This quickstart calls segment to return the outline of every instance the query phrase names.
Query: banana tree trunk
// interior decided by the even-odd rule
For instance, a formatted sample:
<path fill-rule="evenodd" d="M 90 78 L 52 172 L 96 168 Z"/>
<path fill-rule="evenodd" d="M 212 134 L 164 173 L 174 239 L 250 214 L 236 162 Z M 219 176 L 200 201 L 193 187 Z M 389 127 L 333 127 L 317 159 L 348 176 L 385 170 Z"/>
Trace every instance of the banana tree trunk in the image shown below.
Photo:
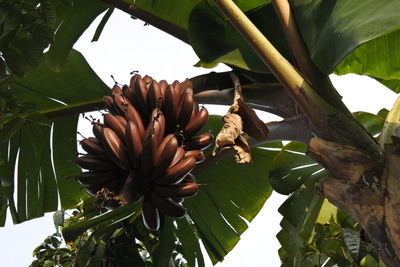
<path fill-rule="evenodd" d="M 387 266 L 400 266 L 400 205 L 399 198 L 398 181 L 391 185 L 389 190 L 385 190 L 382 182 L 388 178 L 397 180 L 400 174 L 400 157 L 393 153 L 388 154 L 386 164 L 376 160 L 368 153 L 356 148 L 327 141 L 314 137 L 309 144 L 308 155 L 321 164 L 334 176 L 323 179 L 321 189 L 323 194 L 329 201 L 354 218 L 361 226 L 367 234 L 370 242 L 373 246 L 378 254 Z"/>
<path fill-rule="evenodd" d="M 272 45 L 231 0 L 214 0 L 219 9 L 242 35 L 253 49 L 270 69 L 294 101 L 302 110 L 314 127 L 317 136 L 309 142 L 308 155 L 326 168 L 333 175 L 322 181 L 322 192 L 328 200 L 353 217 L 366 232 L 371 243 L 380 257 L 388 267 L 400 266 L 400 193 L 398 179 L 400 172 L 400 157 L 396 154 L 387 151 L 395 151 L 396 147 L 388 148 L 385 155 L 377 143 L 353 117 L 343 108 L 338 109 L 321 96 L 317 92 L 290 63 L 286 61 Z M 333 93 L 330 98 L 335 97 Z M 341 100 L 333 99 L 337 102 Z"/>

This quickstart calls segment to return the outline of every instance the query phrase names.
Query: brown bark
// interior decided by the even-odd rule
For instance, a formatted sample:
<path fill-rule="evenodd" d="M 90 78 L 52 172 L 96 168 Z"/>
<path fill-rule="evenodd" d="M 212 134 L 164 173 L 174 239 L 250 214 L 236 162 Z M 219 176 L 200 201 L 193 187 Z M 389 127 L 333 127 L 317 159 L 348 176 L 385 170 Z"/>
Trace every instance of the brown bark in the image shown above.
<path fill-rule="evenodd" d="M 392 240 L 392 236 L 389 229 L 393 228 L 390 221 L 387 220 L 387 213 L 385 209 L 385 203 L 387 200 L 382 194 L 374 191 L 367 187 L 363 187 L 347 183 L 336 178 L 328 178 L 323 181 L 322 188 L 324 196 L 331 202 L 354 218 L 366 232 L 374 248 L 387 267 L 396 267 L 400 266 L 400 259 L 398 255 L 398 250 Z"/>
<path fill-rule="evenodd" d="M 312 138 L 309 144 L 308 151 L 308 155 L 315 160 L 319 162 L 335 176 L 352 184 L 356 185 L 365 185 L 378 190 L 379 186 L 379 178 L 383 167 L 382 162 L 380 162 L 369 154 L 364 151 L 348 145 L 343 145 L 317 138 Z"/>
<path fill-rule="evenodd" d="M 322 183 L 322 187 L 323 195 L 331 202 L 354 218 L 367 233 L 372 244 L 378 254 L 388 267 L 400 266 L 400 200 L 398 180 L 400 172 L 400 157 L 392 153 L 387 155 L 388 159 L 385 165 L 379 160 L 375 159 L 368 153 L 350 146 L 329 142 L 315 137 L 310 142 L 307 154 L 312 158 L 324 166 L 334 176 L 326 178 Z M 386 184 L 391 185 L 386 188 Z"/>

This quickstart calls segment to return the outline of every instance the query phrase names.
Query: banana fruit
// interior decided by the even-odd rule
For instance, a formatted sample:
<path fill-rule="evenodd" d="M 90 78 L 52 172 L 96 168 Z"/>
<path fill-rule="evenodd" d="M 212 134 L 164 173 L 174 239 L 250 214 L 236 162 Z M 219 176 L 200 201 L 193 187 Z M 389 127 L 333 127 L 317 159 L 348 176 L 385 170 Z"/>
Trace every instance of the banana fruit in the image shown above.
<path fill-rule="evenodd" d="M 101 203 L 100 207 L 108 209 L 114 209 L 122 205 L 142 199 L 142 212 L 143 222 L 147 229 L 154 231 L 159 230 L 161 214 L 175 218 L 182 218 L 187 212 L 184 206 L 185 198 L 193 196 L 198 192 L 199 186 L 191 172 L 197 164 L 206 159 L 202 151 L 212 143 L 213 137 L 210 132 L 196 136 L 197 132 L 206 124 L 209 114 L 205 107 L 200 108 L 194 98 L 193 90 L 188 87 L 182 88 L 178 80 L 169 85 L 165 80 L 157 81 L 149 76 L 142 77 L 136 74 L 131 77 L 129 85 L 114 85 L 111 91 L 111 95 L 103 97 L 108 113 L 104 113 L 102 122 L 94 120 L 92 129 L 95 137 L 85 138 L 79 142 L 83 149 L 87 154 L 79 156 L 75 161 L 84 171 L 76 176 L 77 181 L 82 184 L 90 195 L 96 196 L 97 201 Z"/>

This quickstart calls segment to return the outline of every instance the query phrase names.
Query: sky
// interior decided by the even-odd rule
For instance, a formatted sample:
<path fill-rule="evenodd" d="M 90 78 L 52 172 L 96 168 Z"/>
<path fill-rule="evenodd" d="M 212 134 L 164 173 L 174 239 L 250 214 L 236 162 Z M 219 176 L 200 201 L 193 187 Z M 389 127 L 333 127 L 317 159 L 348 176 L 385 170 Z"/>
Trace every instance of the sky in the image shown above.
<path fill-rule="evenodd" d="M 110 76 L 112 74 L 119 83 L 128 83 L 130 78 L 130 72 L 136 70 L 143 76 L 147 74 L 158 80 L 165 79 L 169 82 L 176 80 L 182 81 L 191 77 L 210 72 L 211 70 L 193 67 L 198 60 L 191 47 L 161 31 L 151 26 L 145 26 L 142 21 L 133 19 L 125 13 L 115 10 L 98 42 L 92 43 L 91 40 L 100 19 L 98 18 L 77 42 L 74 47 L 83 54 L 91 66 L 103 81 L 111 87 L 114 83 Z M 275 236 L 279 231 L 279 223 L 282 217 L 276 210 L 287 197 L 274 192 L 255 219 L 251 222 L 247 231 L 241 236 L 241 240 L 231 253 L 227 255 L 224 261 L 216 265 L 217 267 L 262 266 L 279 266 L 280 262 L 277 252 L 280 246 Z M 0 228 L 0 253 L 2 257 L 2 266 L 17 267 L 28 266 L 32 261 L 32 250 L 37 246 L 49 235 L 55 232 L 52 220 L 52 213 L 48 213 L 45 217 L 26 222 L 22 224 L 14 226 L 9 218 L 5 228 Z M 331 76 L 331 80 L 342 96 L 345 104 L 353 111 L 365 111 L 376 113 L 382 108 L 390 109 L 396 99 L 396 94 L 385 88 L 372 79 L 355 75 L 346 75 L 344 76 Z M 206 106 L 212 114 L 224 115 L 229 107 Z M 277 118 L 262 112 L 257 112 L 265 122 L 275 120 Z M 211 71 L 222 71 L 228 70 L 226 66 L 221 65 Z M 80 123 L 79 128 L 81 132 L 85 131 L 85 124 Z M 210 261 L 206 258 L 207 266 L 212 266 Z"/>

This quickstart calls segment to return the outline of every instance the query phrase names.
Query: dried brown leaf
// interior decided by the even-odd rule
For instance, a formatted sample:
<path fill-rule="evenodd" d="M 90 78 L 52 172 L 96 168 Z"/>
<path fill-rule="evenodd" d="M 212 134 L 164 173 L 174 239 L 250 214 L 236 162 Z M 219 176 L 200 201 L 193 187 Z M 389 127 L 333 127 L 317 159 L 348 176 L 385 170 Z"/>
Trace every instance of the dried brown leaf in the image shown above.
<path fill-rule="evenodd" d="M 235 145 L 232 147 L 234 148 L 236 153 L 235 154 L 234 158 L 236 163 L 246 164 L 247 163 L 251 163 L 252 161 L 251 155 L 251 151 L 248 143 L 246 139 L 243 134 L 240 134 L 235 140 Z"/>
<path fill-rule="evenodd" d="M 269 132 L 268 128 L 266 126 L 262 120 L 260 119 L 252 108 L 240 99 L 238 99 L 237 102 L 239 108 L 238 109 L 237 113 L 241 116 L 243 123 L 243 131 L 245 132 L 251 137 L 258 140 L 263 140 L 268 136 Z"/>
<path fill-rule="evenodd" d="M 242 99 L 242 93 L 240 84 L 239 80 L 235 74 L 231 73 L 232 80 L 234 84 L 235 90 L 234 99 L 232 104 L 227 114 L 223 117 L 224 124 L 216 138 L 213 154 L 214 156 L 221 147 L 232 147 L 235 151 L 235 159 L 236 163 L 251 163 L 251 155 L 250 148 L 246 139 L 243 133 L 243 121 L 241 115 L 238 113 L 240 109 L 240 102 L 243 103 Z M 250 116 L 254 116 L 258 119 L 253 110 L 249 107 L 248 107 L 254 114 Z M 248 120 L 253 120 L 252 118 Z"/>
<path fill-rule="evenodd" d="M 224 124 L 217 136 L 216 139 L 216 145 L 217 147 L 221 147 L 230 146 L 235 144 L 235 139 L 239 136 L 242 131 L 243 125 L 241 117 L 237 114 L 231 113 L 227 113 L 229 114 L 225 115 L 223 120 Z"/>

